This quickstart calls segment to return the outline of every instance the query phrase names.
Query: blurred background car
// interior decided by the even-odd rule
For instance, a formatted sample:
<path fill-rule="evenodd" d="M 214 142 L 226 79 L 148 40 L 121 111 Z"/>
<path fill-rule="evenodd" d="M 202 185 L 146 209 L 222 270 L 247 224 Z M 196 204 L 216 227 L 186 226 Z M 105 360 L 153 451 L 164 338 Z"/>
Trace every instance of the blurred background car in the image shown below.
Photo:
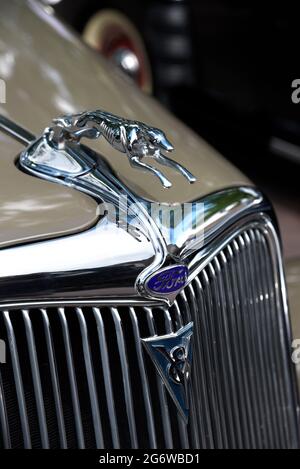
<path fill-rule="evenodd" d="M 290 2 L 270 5 L 261 5 L 254 1 L 214 0 L 147 0 L 143 2 L 114 0 L 62 0 L 56 4 L 56 11 L 79 32 L 87 43 L 119 65 L 126 72 L 133 77 L 141 88 L 153 93 L 191 126 L 209 134 L 213 123 L 215 133 L 224 133 L 223 139 L 230 141 L 233 134 L 238 145 L 237 130 L 240 138 L 247 137 L 252 140 L 266 142 L 277 152 L 281 152 L 292 158 L 296 158 L 291 146 L 280 144 L 278 139 L 300 146 L 300 128 L 299 111 L 291 100 L 293 80 L 299 78 L 299 66 L 297 56 L 298 19 Z"/>

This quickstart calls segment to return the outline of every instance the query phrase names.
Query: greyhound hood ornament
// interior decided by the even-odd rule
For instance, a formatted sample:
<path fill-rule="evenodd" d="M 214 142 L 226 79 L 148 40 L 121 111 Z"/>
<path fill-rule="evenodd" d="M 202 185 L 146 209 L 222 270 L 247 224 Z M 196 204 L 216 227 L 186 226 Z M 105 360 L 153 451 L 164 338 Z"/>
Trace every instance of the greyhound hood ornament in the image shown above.
<path fill-rule="evenodd" d="M 79 145 L 80 141 L 83 137 L 91 139 L 96 139 L 103 136 L 113 148 L 127 155 L 130 164 L 134 168 L 149 172 L 157 177 L 165 188 L 169 188 L 173 185 L 160 170 L 145 162 L 144 160 L 150 158 L 165 166 L 169 167 L 179 172 L 191 183 L 195 182 L 196 178 L 184 167 L 167 156 L 162 152 L 171 152 L 174 148 L 167 138 L 163 131 L 140 122 L 122 118 L 101 110 L 96 110 L 61 117 L 53 120 L 53 125 L 45 130 L 44 135 L 50 145 L 58 150 L 64 150 L 66 145 L 71 143 Z"/>

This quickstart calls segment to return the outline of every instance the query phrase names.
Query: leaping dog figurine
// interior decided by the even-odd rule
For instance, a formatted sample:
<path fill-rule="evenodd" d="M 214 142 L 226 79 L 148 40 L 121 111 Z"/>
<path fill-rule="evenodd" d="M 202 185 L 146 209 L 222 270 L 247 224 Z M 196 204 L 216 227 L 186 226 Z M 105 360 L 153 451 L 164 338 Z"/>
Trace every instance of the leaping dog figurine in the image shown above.
<path fill-rule="evenodd" d="M 162 151 L 170 152 L 174 149 L 169 141 L 163 131 L 145 124 L 141 122 L 125 119 L 100 110 L 99 110 L 66 116 L 53 120 L 55 127 L 52 127 L 52 138 L 56 141 L 57 145 L 63 147 L 66 141 L 71 140 L 79 143 L 81 138 L 85 137 L 94 139 L 102 136 L 117 150 L 126 154 L 132 167 L 148 171 L 158 177 L 165 188 L 168 188 L 172 186 L 171 182 L 167 179 L 161 171 L 143 161 L 144 158 L 151 158 L 163 165 L 174 169 L 178 171 L 191 183 L 195 182 L 196 178 L 184 167 L 166 156 Z"/>

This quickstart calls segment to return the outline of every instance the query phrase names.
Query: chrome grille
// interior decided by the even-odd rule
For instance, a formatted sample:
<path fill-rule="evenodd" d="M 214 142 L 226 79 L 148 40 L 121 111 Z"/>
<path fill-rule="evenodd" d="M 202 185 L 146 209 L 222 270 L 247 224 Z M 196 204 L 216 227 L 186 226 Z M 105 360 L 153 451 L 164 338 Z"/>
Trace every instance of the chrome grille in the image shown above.
<path fill-rule="evenodd" d="M 4 447 L 28 447 L 169 448 L 275 448 L 298 447 L 297 411 L 293 371 L 291 367 L 289 333 L 275 247 L 276 239 L 263 227 L 252 225 L 229 237 L 215 253 L 181 294 L 171 308 L 161 307 L 106 306 L 56 307 L 3 310 L 0 314 L 0 337 L 6 339 L 8 346 L 8 363 L 0 366 L 0 420 Z M 142 347 L 140 338 L 169 333 L 176 330 L 194 320 L 194 354 L 192 372 L 190 420 L 188 426 L 184 424 L 160 378 Z"/>

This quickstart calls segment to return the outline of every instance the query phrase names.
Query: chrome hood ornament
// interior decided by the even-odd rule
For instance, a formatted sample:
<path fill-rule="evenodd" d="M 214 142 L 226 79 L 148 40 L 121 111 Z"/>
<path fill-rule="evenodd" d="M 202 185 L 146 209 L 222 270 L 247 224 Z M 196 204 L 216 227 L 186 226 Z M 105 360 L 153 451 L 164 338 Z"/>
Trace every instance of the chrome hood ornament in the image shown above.
<path fill-rule="evenodd" d="M 141 339 L 170 394 L 182 417 L 187 423 L 189 412 L 189 384 L 191 371 L 192 355 L 192 345 L 193 323 L 191 322 L 176 332 L 163 336 L 157 336 L 153 338 L 145 339 Z"/>
<path fill-rule="evenodd" d="M 53 120 L 54 125 L 45 131 L 48 141 L 52 143 L 58 149 L 63 150 L 66 143 L 71 142 L 79 144 L 81 139 L 84 137 L 92 139 L 97 139 L 103 136 L 113 148 L 127 155 L 129 162 L 133 168 L 140 169 L 149 172 L 158 177 L 164 187 L 169 188 L 172 184 L 161 171 L 145 162 L 144 159 L 150 158 L 158 162 L 162 165 L 169 167 L 179 172 L 191 183 L 195 182 L 196 178 L 184 167 L 180 164 L 167 157 L 163 152 L 171 152 L 174 148 L 167 138 L 163 131 L 138 121 L 128 120 L 100 110 L 59 117 Z"/>

